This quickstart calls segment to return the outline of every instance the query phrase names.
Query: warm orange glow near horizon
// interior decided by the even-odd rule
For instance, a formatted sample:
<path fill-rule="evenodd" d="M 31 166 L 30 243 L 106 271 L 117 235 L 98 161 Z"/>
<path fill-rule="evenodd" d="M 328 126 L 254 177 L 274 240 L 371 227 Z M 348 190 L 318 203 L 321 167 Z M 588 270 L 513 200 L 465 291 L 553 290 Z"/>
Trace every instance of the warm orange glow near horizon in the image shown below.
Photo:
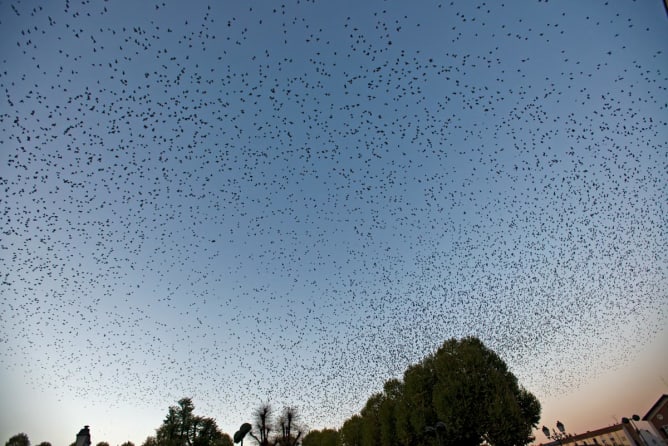
<path fill-rule="evenodd" d="M 540 424 L 536 432 L 536 444 L 549 442 L 539 430 L 544 425 L 552 429 L 558 419 L 563 422 L 568 433 L 578 434 L 621 423 L 622 418 L 637 414 L 642 418 L 661 395 L 668 393 L 668 331 L 664 331 L 653 342 L 649 344 L 625 365 L 614 370 L 605 371 L 595 380 L 574 391 L 555 397 L 544 397 L 541 401 L 543 408 Z M 636 424 L 642 428 L 649 428 L 648 424 L 642 421 Z"/>

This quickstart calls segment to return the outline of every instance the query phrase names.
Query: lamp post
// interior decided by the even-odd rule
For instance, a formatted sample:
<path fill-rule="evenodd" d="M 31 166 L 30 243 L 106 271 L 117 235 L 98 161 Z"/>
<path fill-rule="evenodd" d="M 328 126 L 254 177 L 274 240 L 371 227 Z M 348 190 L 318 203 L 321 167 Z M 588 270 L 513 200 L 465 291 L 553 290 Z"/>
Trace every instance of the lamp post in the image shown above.
<path fill-rule="evenodd" d="M 76 436 L 76 446 L 90 446 L 91 444 L 91 439 L 89 427 L 88 425 L 85 425 L 79 432 Z"/>
<path fill-rule="evenodd" d="M 631 418 L 625 417 L 622 418 L 622 423 L 625 424 L 630 424 L 639 438 L 642 445 L 646 446 L 646 442 L 645 441 L 634 422 L 635 421 L 639 421 L 640 419 L 639 415 L 635 414 L 630 417 Z"/>
<path fill-rule="evenodd" d="M 563 445 L 563 440 L 568 437 L 565 432 L 565 428 L 564 424 L 557 420 L 556 426 L 557 430 L 553 429 L 551 430 L 545 426 L 542 427 L 542 431 L 547 438 L 551 440 L 555 440 L 559 442 L 560 445 Z"/>
<path fill-rule="evenodd" d="M 247 423 L 243 423 L 240 428 L 234 435 L 234 443 L 239 443 L 243 446 L 243 440 L 246 435 L 250 432 L 252 428 L 251 424 Z"/>
<path fill-rule="evenodd" d="M 442 446 L 441 442 L 441 438 L 439 434 L 439 430 L 441 430 L 445 431 L 446 427 L 445 423 L 441 421 L 437 421 L 434 426 L 426 426 L 424 431 L 426 432 L 424 433 L 435 433 L 437 439 L 438 445 L 438 446 Z"/>

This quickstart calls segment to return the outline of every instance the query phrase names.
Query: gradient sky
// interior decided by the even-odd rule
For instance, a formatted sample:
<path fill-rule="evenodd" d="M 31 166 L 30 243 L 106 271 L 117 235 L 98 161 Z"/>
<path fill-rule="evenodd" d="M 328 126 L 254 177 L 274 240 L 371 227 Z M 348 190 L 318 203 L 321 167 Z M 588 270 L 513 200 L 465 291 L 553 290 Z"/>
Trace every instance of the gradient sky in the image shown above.
<path fill-rule="evenodd" d="M 633 412 L 642 415 L 668 387 L 666 187 L 668 161 L 667 18 L 662 1 L 363 1 L 142 2 L 138 1 L 0 1 L 0 128 L 2 203 L 0 314 L 0 433 L 4 440 L 23 430 L 31 439 L 66 446 L 84 424 L 90 424 L 94 441 L 140 443 L 159 426 L 170 404 L 191 395 L 199 414 L 213 417 L 231 435 L 261 402 L 297 405 L 310 428 L 335 427 L 360 409 L 371 394 L 451 337 L 477 336 L 501 355 L 521 381 L 543 404 L 543 425 L 561 419 L 572 432 L 601 427 Z"/>

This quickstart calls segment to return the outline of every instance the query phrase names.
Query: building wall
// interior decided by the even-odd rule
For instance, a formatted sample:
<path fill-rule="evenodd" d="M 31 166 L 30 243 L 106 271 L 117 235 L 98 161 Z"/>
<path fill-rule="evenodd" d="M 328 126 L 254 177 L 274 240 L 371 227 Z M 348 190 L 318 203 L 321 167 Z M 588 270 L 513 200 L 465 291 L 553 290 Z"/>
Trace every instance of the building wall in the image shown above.
<path fill-rule="evenodd" d="M 577 435 L 563 440 L 562 444 L 565 446 L 582 446 L 586 445 L 613 446 L 637 446 L 638 443 L 633 439 L 631 435 L 627 430 L 625 426 L 620 424 L 592 432 Z"/>
<path fill-rule="evenodd" d="M 664 399 L 662 406 L 659 409 L 652 417 L 647 420 L 655 429 L 657 433 L 664 442 L 668 442 L 668 400 Z"/>
<path fill-rule="evenodd" d="M 640 430 L 640 434 L 642 438 L 645 443 L 645 446 L 665 446 L 667 443 L 653 434 L 653 433 L 648 430 Z"/>

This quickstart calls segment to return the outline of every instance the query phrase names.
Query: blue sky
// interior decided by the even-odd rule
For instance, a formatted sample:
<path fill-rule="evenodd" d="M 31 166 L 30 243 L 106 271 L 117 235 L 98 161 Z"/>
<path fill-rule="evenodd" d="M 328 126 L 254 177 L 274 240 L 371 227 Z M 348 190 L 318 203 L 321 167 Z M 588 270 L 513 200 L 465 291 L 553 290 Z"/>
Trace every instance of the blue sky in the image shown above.
<path fill-rule="evenodd" d="M 621 383 L 638 363 L 656 386 L 637 385 L 648 406 L 665 388 L 666 363 L 656 356 L 666 344 L 666 103 L 666 13 L 662 2 L 611 1 L 433 2 L 187 2 L 0 2 L 0 59 L 3 210 L 0 361 L 3 377 L 0 434 L 27 431 L 33 440 L 67 445 L 82 424 L 91 424 L 95 441 L 141 443 L 160 423 L 168 406 L 183 396 L 192 396 L 199 413 L 213 417 L 231 434 L 262 401 L 299 406 L 309 427 L 337 426 L 360 408 L 370 394 L 449 338 L 477 335 L 507 361 L 522 383 L 541 399 L 547 418 L 571 395 L 596 399 L 584 391 L 615 370 Z M 586 429 L 601 420 L 579 418 L 566 425 Z"/>

